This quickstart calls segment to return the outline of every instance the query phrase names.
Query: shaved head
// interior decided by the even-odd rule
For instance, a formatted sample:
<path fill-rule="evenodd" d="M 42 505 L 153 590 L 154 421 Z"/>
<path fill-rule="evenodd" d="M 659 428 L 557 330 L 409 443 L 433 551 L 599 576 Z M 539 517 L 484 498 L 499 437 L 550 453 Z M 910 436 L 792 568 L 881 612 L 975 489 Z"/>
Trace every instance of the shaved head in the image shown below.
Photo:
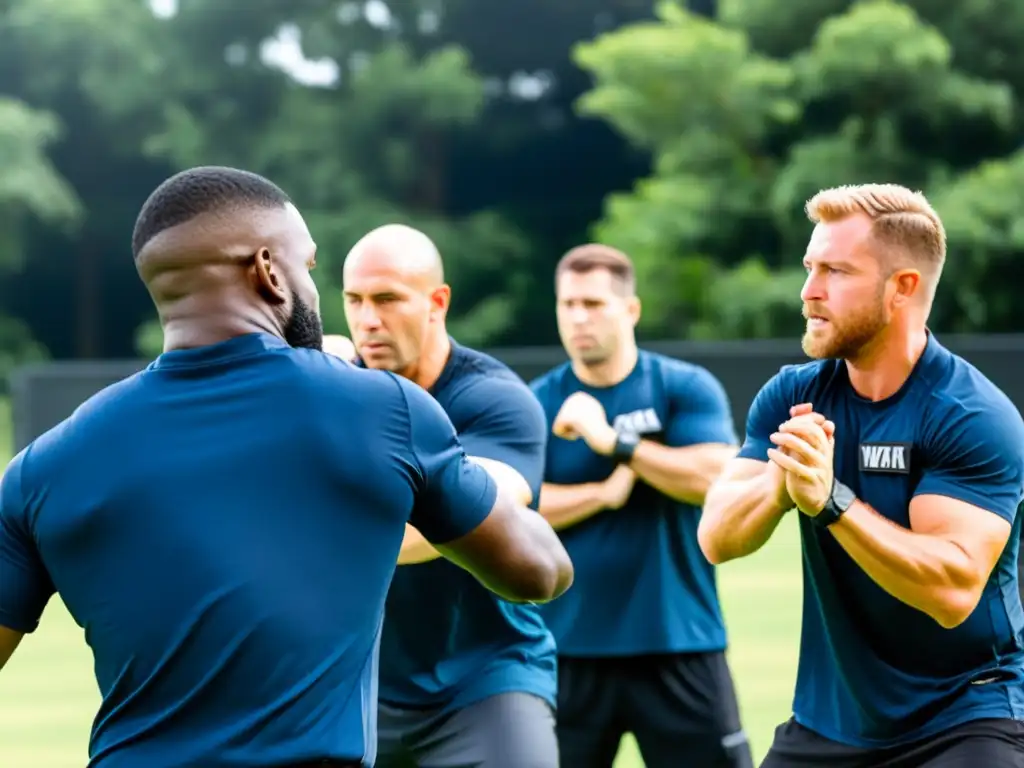
<path fill-rule="evenodd" d="M 445 284 L 442 259 L 433 241 L 423 232 L 401 224 L 389 224 L 373 230 L 359 240 L 346 257 L 343 269 L 343 287 L 346 317 L 353 340 L 360 357 L 368 367 L 386 369 L 414 379 L 422 356 L 447 346 L 446 315 L 450 301 L 450 288 Z"/>
<path fill-rule="evenodd" d="M 444 283 L 444 273 L 442 259 L 433 241 L 423 232 L 401 224 L 389 224 L 377 228 L 362 237 L 353 247 L 346 258 L 344 268 L 346 272 L 368 263 L 378 266 L 385 266 L 396 274 L 403 275 L 414 281 L 421 281 L 430 288 L 438 287 Z"/>

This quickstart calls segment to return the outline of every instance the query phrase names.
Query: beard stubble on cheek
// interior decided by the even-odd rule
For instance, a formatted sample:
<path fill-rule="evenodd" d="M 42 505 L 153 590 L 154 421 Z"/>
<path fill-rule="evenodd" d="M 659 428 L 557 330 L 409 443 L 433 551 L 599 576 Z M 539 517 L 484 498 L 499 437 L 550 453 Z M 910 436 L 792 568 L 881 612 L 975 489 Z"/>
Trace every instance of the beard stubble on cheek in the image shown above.
<path fill-rule="evenodd" d="M 884 307 L 884 284 L 880 284 L 871 301 L 854 312 L 847 312 L 832 318 L 824 335 L 816 335 L 808 328 L 802 339 L 802 346 L 805 353 L 815 359 L 855 359 L 863 349 L 883 331 L 887 324 Z"/>

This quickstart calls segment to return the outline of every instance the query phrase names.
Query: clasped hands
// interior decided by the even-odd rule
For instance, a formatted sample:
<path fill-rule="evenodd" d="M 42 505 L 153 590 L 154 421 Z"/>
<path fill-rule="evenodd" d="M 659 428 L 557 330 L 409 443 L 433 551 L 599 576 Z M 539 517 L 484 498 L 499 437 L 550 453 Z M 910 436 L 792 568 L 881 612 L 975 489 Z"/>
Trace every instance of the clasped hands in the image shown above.
<path fill-rule="evenodd" d="M 804 403 L 790 408 L 790 419 L 783 423 L 769 438 L 776 447 L 767 450 L 769 461 L 778 474 L 780 499 L 787 508 L 794 506 L 808 516 L 815 517 L 821 512 L 831 496 L 833 484 L 834 423 L 814 411 L 812 404 Z"/>

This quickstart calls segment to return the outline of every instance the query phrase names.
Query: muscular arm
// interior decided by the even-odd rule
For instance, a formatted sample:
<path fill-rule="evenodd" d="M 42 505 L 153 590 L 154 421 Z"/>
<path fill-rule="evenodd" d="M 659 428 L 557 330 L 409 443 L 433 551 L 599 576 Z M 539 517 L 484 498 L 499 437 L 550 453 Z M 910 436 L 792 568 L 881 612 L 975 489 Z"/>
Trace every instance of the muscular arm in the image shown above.
<path fill-rule="evenodd" d="M 460 539 L 437 545 L 437 549 L 449 560 L 474 574 L 485 587 L 508 601 L 544 603 L 561 596 L 572 584 L 574 572 L 571 561 L 556 533 L 541 515 L 525 507 L 515 504 L 507 494 L 500 492 L 492 511 L 480 526 Z"/>
<path fill-rule="evenodd" d="M 1024 422 L 1008 400 L 969 406 L 959 403 L 928 420 L 936 425 L 924 441 L 920 455 L 922 475 L 909 506 L 909 530 L 889 521 L 858 499 L 830 529 L 839 544 L 877 584 L 895 598 L 929 615 L 944 628 L 953 628 L 966 621 L 978 605 L 987 582 L 1005 548 L 1020 504 L 1024 474 Z"/>
<path fill-rule="evenodd" d="M 670 447 L 647 440 L 641 440 L 629 465 L 643 481 L 670 497 L 695 506 L 703 506 L 709 488 L 738 450 L 734 445 L 709 443 L 679 447 Z"/>
<path fill-rule="evenodd" d="M 936 495 L 917 495 L 910 504 L 910 530 L 889 521 L 861 500 L 856 501 L 830 530 L 849 555 L 878 585 L 895 598 L 929 615 L 944 628 L 953 628 L 964 622 L 978 605 L 986 583 L 1008 540 L 1012 524 L 995 514 L 958 500 Z"/>
<path fill-rule="evenodd" d="M 785 494 L 780 492 L 776 468 L 766 462 L 748 458 L 732 459 L 707 494 L 698 528 L 698 541 L 702 551 L 709 562 L 716 565 L 752 554 L 761 548 L 770 538 L 784 515 L 793 506 Z"/>
<path fill-rule="evenodd" d="M 35 631 L 45 607 L 55 590 L 49 575 L 41 559 L 28 526 L 22 479 L 24 452 L 12 461 L 0 480 L 0 669 L 2 669 L 19 645 L 24 635 Z"/>
<path fill-rule="evenodd" d="M 424 482 L 422 495 L 411 521 L 442 556 L 471 572 L 483 586 L 510 601 L 546 602 L 560 596 L 572 582 L 572 564 L 556 533 L 543 517 L 519 502 L 527 495 L 532 499 L 543 478 L 547 427 L 540 404 L 521 383 L 507 383 L 478 389 L 479 393 L 501 398 L 486 408 L 480 403 L 467 403 L 478 416 L 469 426 L 461 442 L 448 418 L 429 394 L 415 388 L 407 389 L 411 412 L 420 426 L 412 431 Z M 465 520 L 477 519 L 482 499 L 495 499 L 487 515 L 467 532 Z M 456 523 L 464 535 L 452 536 Z M 467 452 L 484 459 L 470 461 Z M 504 477 L 498 482 L 488 472 Z"/>
<path fill-rule="evenodd" d="M 713 482 L 707 493 L 698 530 L 698 540 L 705 557 L 714 565 L 753 554 L 767 542 L 783 517 L 793 506 L 786 493 L 782 471 L 767 460 L 767 451 L 772 446 L 770 436 L 789 416 L 789 408 L 795 404 L 793 391 L 783 370 L 761 388 L 750 407 L 747 420 L 746 437 L 737 457 L 730 460 L 719 478 Z"/>
<path fill-rule="evenodd" d="M 533 494 L 527 481 L 513 468 L 499 461 L 477 457 L 469 457 L 470 461 L 483 467 L 495 481 L 501 490 L 509 494 L 518 503 L 528 507 L 533 501 Z M 439 559 L 442 555 L 414 526 L 407 524 L 398 560 L 399 565 L 417 564 Z"/>
<path fill-rule="evenodd" d="M 597 482 L 573 485 L 560 485 L 548 483 L 543 483 L 539 510 L 555 530 L 561 530 L 577 524 L 593 516 L 606 508 L 602 484 Z"/>
<path fill-rule="evenodd" d="M 736 439 L 729 401 L 723 386 L 708 370 L 698 367 L 669 366 L 664 370 L 664 385 L 669 405 L 664 444 L 645 439 L 640 441 L 629 464 L 639 478 L 669 497 L 694 506 L 702 506 L 710 486 L 737 452 Z"/>

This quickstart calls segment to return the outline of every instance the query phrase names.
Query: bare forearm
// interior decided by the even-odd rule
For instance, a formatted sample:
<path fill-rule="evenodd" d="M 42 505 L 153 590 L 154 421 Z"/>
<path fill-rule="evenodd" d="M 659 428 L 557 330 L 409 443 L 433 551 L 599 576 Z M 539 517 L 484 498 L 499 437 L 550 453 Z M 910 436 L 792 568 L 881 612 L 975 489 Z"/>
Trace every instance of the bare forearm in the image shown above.
<path fill-rule="evenodd" d="M 470 460 L 482 466 L 493 478 L 501 491 L 506 493 L 525 506 L 532 502 L 532 491 L 523 477 L 515 470 L 501 462 L 480 457 L 470 457 Z M 399 566 L 426 562 L 440 558 L 441 554 L 414 527 L 407 525 L 398 561 Z"/>
<path fill-rule="evenodd" d="M 766 475 L 759 475 L 751 478 L 732 480 L 713 485 L 706 498 L 698 530 L 699 543 L 708 561 L 718 564 L 753 554 L 767 542 L 788 510 L 780 501 L 770 478 Z"/>
<path fill-rule="evenodd" d="M 440 553 L 434 548 L 416 528 L 407 524 L 398 559 L 398 565 L 408 565 L 431 561 L 441 557 Z"/>
<path fill-rule="evenodd" d="M 573 577 L 573 564 L 557 534 L 541 515 L 527 508 L 499 500 L 493 511 L 475 531 L 460 539 L 437 545 L 444 557 L 471 573 L 488 589 L 508 601 L 544 603 L 557 598 L 570 587 Z M 473 539 L 479 544 L 469 544 Z"/>
<path fill-rule="evenodd" d="M 977 603 L 974 569 L 966 552 L 954 543 L 932 536 L 915 533 L 884 518 L 858 499 L 830 529 L 837 541 L 858 565 L 883 589 L 897 599 L 927 614 L 943 627 L 952 628 L 968 617 Z"/>
<path fill-rule="evenodd" d="M 603 509 L 603 501 L 600 495 L 600 485 L 596 483 L 573 485 L 560 485 L 544 483 L 542 487 L 539 510 L 541 514 L 556 531 L 567 528 L 591 517 Z"/>
<path fill-rule="evenodd" d="M 23 633 L 4 627 L 0 627 L 0 669 L 2 669 L 18 647 L 23 637 Z"/>
<path fill-rule="evenodd" d="M 704 445 L 681 448 L 669 447 L 647 440 L 642 440 L 638 445 L 629 465 L 641 479 L 666 495 L 683 502 L 697 506 L 702 506 L 709 488 L 721 473 L 725 465 L 737 452 L 736 447 L 724 445 Z"/>
<path fill-rule="evenodd" d="M 552 600 L 562 595 L 571 586 L 574 576 L 574 568 L 566 550 L 550 522 L 544 519 L 542 515 L 526 508 L 519 508 L 524 523 L 528 530 L 533 543 L 533 551 L 543 554 L 550 564 L 556 575 L 553 589 L 548 599 Z M 547 602 L 540 600 L 535 600 L 532 602 Z"/>

